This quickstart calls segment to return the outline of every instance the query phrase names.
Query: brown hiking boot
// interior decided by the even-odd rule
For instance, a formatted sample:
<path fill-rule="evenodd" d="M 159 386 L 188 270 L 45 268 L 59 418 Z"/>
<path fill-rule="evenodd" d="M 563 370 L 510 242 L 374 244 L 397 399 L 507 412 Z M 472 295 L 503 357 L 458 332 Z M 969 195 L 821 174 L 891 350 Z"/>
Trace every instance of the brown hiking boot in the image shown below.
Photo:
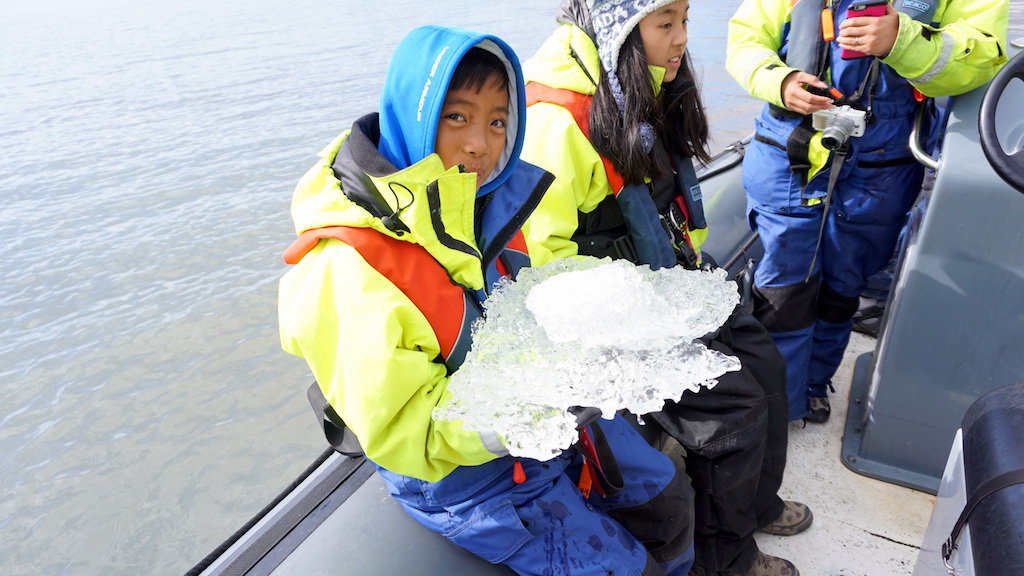
<path fill-rule="evenodd" d="M 812 525 L 813 515 L 809 508 L 805 504 L 791 501 L 784 501 L 784 509 L 778 518 L 765 526 L 761 527 L 762 531 L 770 534 L 782 536 L 790 536 L 804 531 Z"/>
<path fill-rule="evenodd" d="M 823 398 L 809 398 L 809 410 L 807 416 L 803 419 L 808 422 L 819 423 L 824 423 L 828 421 L 831 414 L 829 398 L 825 397 Z"/>
<path fill-rule="evenodd" d="M 687 576 L 799 576 L 799 572 L 793 564 L 787 560 L 765 554 L 759 551 L 748 570 L 741 572 L 708 572 L 700 567 L 694 566 Z"/>
<path fill-rule="evenodd" d="M 787 560 L 765 554 L 759 551 L 758 554 L 750 568 L 742 574 L 737 574 L 734 576 L 799 576 L 799 572 L 793 564 Z"/>

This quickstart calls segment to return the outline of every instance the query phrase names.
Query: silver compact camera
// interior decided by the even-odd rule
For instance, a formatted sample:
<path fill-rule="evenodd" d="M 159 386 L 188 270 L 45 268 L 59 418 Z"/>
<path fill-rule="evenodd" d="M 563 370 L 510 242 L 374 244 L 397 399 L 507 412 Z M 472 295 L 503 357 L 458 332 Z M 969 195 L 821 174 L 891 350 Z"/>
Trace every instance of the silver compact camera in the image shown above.
<path fill-rule="evenodd" d="M 814 129 L 822 132 L 822 145 L 831 151 L 840 148 L 852 137 L 858 137 L 864 134 L 866 123 L 866 111 L 854 109 L 848 105 L 844 105 L 832 109 L 822 110 L 813 113 L 812 120 Z"/>

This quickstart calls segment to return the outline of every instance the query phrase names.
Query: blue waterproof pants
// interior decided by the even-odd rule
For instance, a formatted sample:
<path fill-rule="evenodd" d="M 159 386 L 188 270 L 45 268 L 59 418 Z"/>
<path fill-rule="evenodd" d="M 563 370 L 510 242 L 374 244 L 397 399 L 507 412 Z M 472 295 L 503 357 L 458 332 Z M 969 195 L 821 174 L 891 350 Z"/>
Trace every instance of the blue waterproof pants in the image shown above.
<path fill-rule="evenodd" d="M 849 221 L 835 203 L 827 216 L 820 246 L 816 249 L 824 205 L 791 208 L 786 214 L 775 213 L 751 202 L 750 220 L 765 248 L 764 258 L 757 266 L 754 283 L 755 315 L 766 327 L 786 361 L 789 420 L 796 420 L 807 416 L 810 397 L 827 397 L 827 391 L 848 343 L 859 296 L 866 286 L 866 278 L 880 270 L 892 256 L 902 221 L 876 224 Z"/>
<path fill-rule="evenodd" d="M 611 420 L 598 421 L 621 470 L 624 488 L 615 494 L 602 496 L 595 489 L 587 500 L 576 486 L 583 463 L 582 454 L 572 449 L 549 461 L 520 460 L 527 477 L 521 485 L 513 481 L 513 459 L 503 458 L 479 466 L 458 468 L 441 481 L 430 483 L 379 469 L 391 493 L 415 520 L 489 562 L 505 564 L 521 575 L 554 576 L 632 576 L 650 575 L 685 576 L 693 564 L 693 492 L 684 474 L 677 474 L 674 462 L 648 444 L 620 415 Z"/>

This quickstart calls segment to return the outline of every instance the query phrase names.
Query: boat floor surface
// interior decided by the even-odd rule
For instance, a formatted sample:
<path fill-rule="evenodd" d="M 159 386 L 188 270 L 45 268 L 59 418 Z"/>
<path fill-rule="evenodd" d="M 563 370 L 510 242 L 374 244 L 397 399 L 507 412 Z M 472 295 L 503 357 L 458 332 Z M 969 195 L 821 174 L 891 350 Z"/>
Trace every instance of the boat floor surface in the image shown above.
<path fill-rule="evenodd" d="M 756 539 L 762 552 L 787 559 L 794 563 L 802 576 L 899 576 L 912 574 L 935 500 L 933 495 L 859 475 L 848 469 L 841 461 L 842 440 L 855 361 L 861 355 L 874 350 L 875 338 L 853 332 L 842 364 L 833 380 L 836 392 L 830 395 L 832 413 L 829 421 L 823 424 L 790 422 L 787 468 L 780 493 L 783 499 L 805 502 L 815 515 L 812 526 L 803 533 L 785 538 L 758 532 Z"/>

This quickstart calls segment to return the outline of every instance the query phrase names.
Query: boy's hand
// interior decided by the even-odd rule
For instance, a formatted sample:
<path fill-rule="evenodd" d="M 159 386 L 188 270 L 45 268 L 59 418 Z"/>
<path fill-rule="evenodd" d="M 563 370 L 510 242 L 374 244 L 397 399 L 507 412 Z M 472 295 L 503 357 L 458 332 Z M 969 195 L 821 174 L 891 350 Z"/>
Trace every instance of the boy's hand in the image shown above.
<path fill-rule="evenodd" d="M 815 95 L 807 90 L 805 86 L 812 86 L 824 90 L 828 90 L 828 85 L 813 75 L 801 71 L 797 71 L 788 75 L 783 81 L 781 90 L 783 102 L 787 109 L 805 115 L 821 110 L 833 108 L 833 101 L 830 97 Z"/>

